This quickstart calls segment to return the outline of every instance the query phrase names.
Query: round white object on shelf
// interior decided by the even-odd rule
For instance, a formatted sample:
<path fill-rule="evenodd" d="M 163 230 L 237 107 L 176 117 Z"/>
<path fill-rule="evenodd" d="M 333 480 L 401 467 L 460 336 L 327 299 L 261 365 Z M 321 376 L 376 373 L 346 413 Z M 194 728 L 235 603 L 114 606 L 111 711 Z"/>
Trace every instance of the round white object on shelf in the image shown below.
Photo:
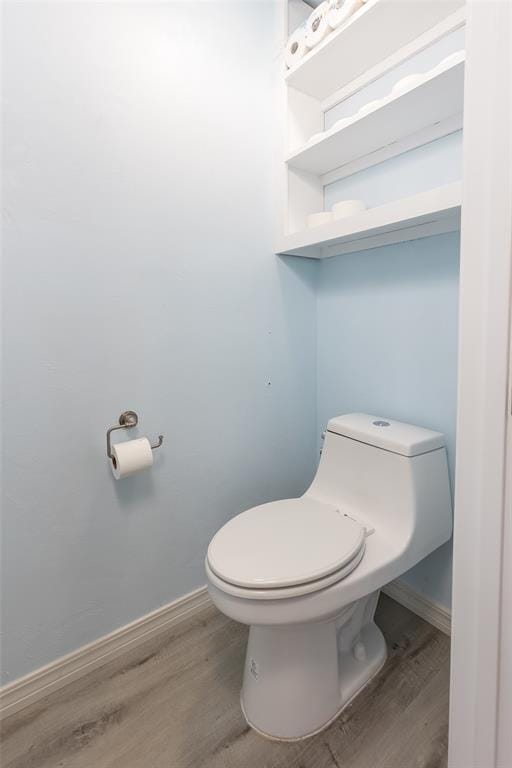
<path fill-rule="evenodd" d="M 289 37 L 285 51 L 285 63 L 288 68 L 293 68 L 304 56 L 307 53 L 308 49 L 305 42 L 305 24 L 303 24 Z"/>
<path fill-rule="evenodd" d="M 318 212 L 308 215 L 306 222 L 308 228 L 314 227 L 331 222 L 333 219 L 333 212 L 325 211 L 321 211 L 323 212 Z"/>
<path fill-rule="evenodd" d="M 443 59 L 434 67 L 427 73 L 427 76 L 431 77 L 442 72 L 446 71 L 447 67 L 458 62 L 460 60 L 460 56 L 463 50 L 459 50 L 454 52 L 447 56 Z"/>
<path fill-rule="evenodd" d="M 352 216 L 366 210 L 366 203 L 362 200 L 353 199 L 355 200 L 345 200 L 337 202 L 332 208 L 333 216 L 335 220 Z"/>
<path fill-rule="evenodd" d="M 443 59 L 440 63 L 439 67 L 444 67 L 448 65 L 456 63 L 462 53 L 464 52 L 462 48 L 450 54 Z"/>
<path fill-rule="evenodd" d="M 382 102 L 382 98 L 377 100 L 373 100 L 362 106 L 357 113 L 357 117 L 361 117 L 367 114 L 377 108 L 381 106 Z"/>
<path fill-rule="evenodd" d="M 363 0 L 331 0 L 331 4 L 326 16 L 327 22 L 330 28 L 334 29 L 338 28 L 348 20 L 363 4 Z"/>
<path fill-rule="evenodd" d="M 331 31 L 331 27 L 327 24 L 326 16 L 330 6 L 329 0 L 325 0 L 311 13 L 306 22 L 305 43 L 309 50 L 319 44 Z"/>
<path fill-rule="evenodd" d="M 332 130 L 339 130 L 343 128 L 352 121 L 353 117 L 349 117 L 347 118 L 342 118 L 335 122 L 331 129 Z"/>
<path fill-rule="evenodd" d="M 419 74 L 411 74 L 413 75 L 408 75 L 400 79 L 392 88 L 391 93 L 395 95 L 403 93 L 418 84 L 422 80 L 423 76 Z"/>

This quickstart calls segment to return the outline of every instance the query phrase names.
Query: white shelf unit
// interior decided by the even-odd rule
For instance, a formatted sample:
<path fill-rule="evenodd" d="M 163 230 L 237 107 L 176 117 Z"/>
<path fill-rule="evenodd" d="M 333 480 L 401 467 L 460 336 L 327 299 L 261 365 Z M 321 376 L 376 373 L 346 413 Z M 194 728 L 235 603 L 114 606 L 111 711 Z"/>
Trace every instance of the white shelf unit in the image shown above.
<path fill-rule="evenodd" d="M 348 125 L 338 130 L 332 129 L 326 132 L 322 138 L 307 144 L 287 158 L 287 163 L 291 167 L 321 176 L 330 175 L 324 182 L 328 183 L 336 177 L 340 178 L 462 128 L 463 103 L 464 65 L 465 54 L 461 51 L 456 61 L 427 76 L 423 82 L 399 95 L 389 94 L 378 107 L 359 118 L 356 114 Z"/>
<path fill-rule="evenodd" d="M 305 56 L 300 63 L 286 74 L 287 85 L 315 98 L 321 100 L 347 84 L 375 65 L 379 64 L 399 50 L 437 25 L 464 6 L 464 0 L 407 0 L 401 3 L 394 0 L 369 0 L 349 20 L 347 24 L 334 31 L 323 41 Z"/>
<path fill-rule="evenodd" d="M 319 259 L 355 252 L 458 230 L 460 226 L 461 198 L 461 183 L 454 183 L 370 209 L 351 217 L 337 220 L 297 233 L 284 236 L 278 247 L 278 253 L 282 255 L 291 255 Z"/>
<path fill-rule="evenodd" d="M 380 77 L 465 24 L 464 0 L 369 0 L 344 27 L 332 33 L 284 77 L 283 89 L 285 130 L 281 171 L 282 216 L 278 226 L 276 252 L 320 258 L 363 248 L 365 221 L 372 232 L 365 241 L 369 247 L 456 229 L 459 217 L 460 200 L 454 203 L 454 191 L 447 197 L 445 187 L 366 211 L 351 222 L 337 223 L 306 230 L 307 215 L 324 209 L 324 189 L 326 185 L 459 130 L 462 126 L 465 52 L 461 51 L 419 78 L 415 85 L 402 92 L 391 91 L 365 114 L 356 114 L 341 126 L 324 131 L 326 112 Z M 419 219 L 434 215 L 435 220 Z M 392 236 L 393 229 L 401 233 Z"/>

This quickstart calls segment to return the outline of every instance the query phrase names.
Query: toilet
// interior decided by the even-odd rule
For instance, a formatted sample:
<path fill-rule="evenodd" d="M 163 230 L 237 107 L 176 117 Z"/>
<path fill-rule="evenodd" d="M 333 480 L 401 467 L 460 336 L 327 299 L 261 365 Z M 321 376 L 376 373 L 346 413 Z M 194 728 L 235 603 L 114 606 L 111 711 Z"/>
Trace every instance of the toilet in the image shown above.
<path fill-rule="evenodd" d="M 299 740 L 326 728 L 381 669 L 387 653 L 383 635 L 373 620 L 380 590 L 450 538 L 452 530 L 451 496 L 444 436 L 438 432 L 380 417 L 357 413 L 330 419 L 316 476 L 303 497 L 262 504 L 238 515 L 220 529 L 210 543 L 205 563 L 209 592 L 217 608 L 228 617 L 250 626 L 240 703 L 248 724 L 262 735 L 279 740 Z"/>

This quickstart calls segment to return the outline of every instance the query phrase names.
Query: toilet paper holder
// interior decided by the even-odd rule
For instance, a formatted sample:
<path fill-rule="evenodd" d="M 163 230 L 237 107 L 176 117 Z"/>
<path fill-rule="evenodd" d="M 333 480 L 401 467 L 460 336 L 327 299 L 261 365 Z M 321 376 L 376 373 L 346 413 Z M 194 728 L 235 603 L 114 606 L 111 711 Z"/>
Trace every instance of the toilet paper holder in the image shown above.
<path fill-rule="evenodd" d="M 129 410 L 124 412 L 119 416 L 118 425 L 113 426 L 108 429 L 106 434 L 107 446 L 107 455 L 109 459 L 113 459 L 113 455 L 111 445 L 111 433 L 116 430 L 135 427 L 138 423 L 138 416 L 136 412 Z M 159 435 L 157 444 L 150 444 L 151 449 L 154 450 L 158 448 L 162 445 L 164 439 L 164 435 Z"/>

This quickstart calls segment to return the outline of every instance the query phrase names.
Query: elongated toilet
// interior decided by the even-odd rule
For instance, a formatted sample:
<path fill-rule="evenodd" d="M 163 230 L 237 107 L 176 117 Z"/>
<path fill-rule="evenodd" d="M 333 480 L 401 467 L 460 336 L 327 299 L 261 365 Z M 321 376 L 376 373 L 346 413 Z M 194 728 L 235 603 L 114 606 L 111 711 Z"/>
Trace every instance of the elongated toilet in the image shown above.
<path fill-rule="evenodd" d="M 312 485 L 301 498 L 267 503 L 239 514 L 220 529 L 209 545 L 206 562 L 209 593 L 217 607 L 226 615 L 250 627 L 240 704 L 249 725 L 267 737 L 286 740 L 302 739 L 324 729 L 378 672 L 386 659 L 386 644 L 373 618 L 380 588 L 413 566 L 450 538 L 452 529 L 451 499 L 444 436 L 438 432 L 366 414 L 349 414 L 329 420 L 320 463 Z"/>

